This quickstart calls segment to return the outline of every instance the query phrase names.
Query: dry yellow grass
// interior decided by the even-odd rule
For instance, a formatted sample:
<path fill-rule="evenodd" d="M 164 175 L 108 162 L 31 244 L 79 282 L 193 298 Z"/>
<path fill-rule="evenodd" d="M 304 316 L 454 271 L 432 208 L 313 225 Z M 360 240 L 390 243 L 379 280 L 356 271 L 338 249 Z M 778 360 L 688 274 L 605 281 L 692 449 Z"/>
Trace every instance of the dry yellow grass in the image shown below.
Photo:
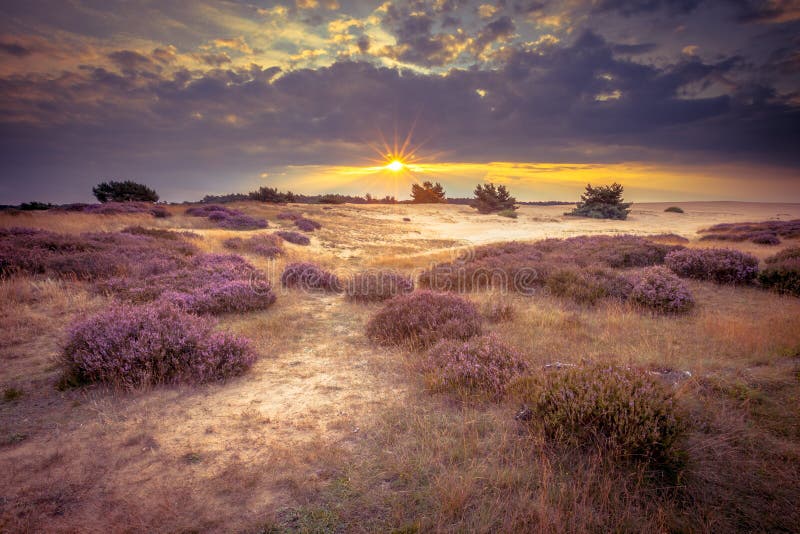
<path fill-rule="evenodd" d="M 350 304 L 340 297 L 279 290 L 276 304 L 264 312 L 220 317 L 220 327 L 251 337 L 261 358 L 249 373 L 224 383 L 197 387 L 161 387 L 125 394 L 96 387 L 58 391 L 56 357 L 72 320 L 110 304 L 79 283 L 21 277 L 0 281 L 0 387 L 23 391 L 19 398 L 0 401 L 0 531 L 203 531 L 412 532 L 728 531 L 791 530 L 799 524 L 800 474 L 800 300 L 748 288 L 721 287 L 701 282 L 689 283 L 699 306 L 684 317 L 651 316 L 623 305 L 577 306 L 542 294 L 529 297 L 481 293 L 468 296 L 479 304 L 494 298 L 514 303 L 514 319 L 486 326 L 522 351 L 532 364 L 596 362 L 691 371 L 692 377 L 673 385 L 694 423 L 688 446 L 690 461 L 683 479 L 669 487 L 654 486 L 646 473 L 617 468 L 598 456 L 553 450 L 542 437 L 520 432 L 513 418 L 516 406 L 508 404 L 461 404 L 426 391 L 424 381 L 412 372 L 414 355 L 371 346 L 363 335 L 364 325 L 378 306 Z M 564 208 L 523 208 L 519 222 L 491 216 L 481 218 L 462 206 L 375 206 L 293 206 L 323 224 L 308 248 L 287 244 L 287 255 L 275 261 L 249 256 L 276 283 L 286 261 L 313 260 L 339 272 L 382 265 L 412 272 L 433 262 L 452 259 L 456 248 L 483 241 L 630 231 L 684 233 L 719 222 L 765 218 L 782 212 L 798 215 L 798 206 L 684 205 L 690 222 L 677 229 L 660 206 L 641 206 L 629 223 L 581 221 L 558 216 Z M 67 232 L 117 230 L 133 224 L 193 230 L 204 236 L 196 244 L 208 252 L 224 252 L 223 239 L 254 233 L 218 230 L 172 206 L 173 218 L 39 213 L 0 217 L 0 226 L 29 226 Z M 245 203 L 233 206 L 269 220 L 271 227 L 292 228 L 274 215 L 288 208 Z M 760 256 L 776 247 L 756 247 Z"/>

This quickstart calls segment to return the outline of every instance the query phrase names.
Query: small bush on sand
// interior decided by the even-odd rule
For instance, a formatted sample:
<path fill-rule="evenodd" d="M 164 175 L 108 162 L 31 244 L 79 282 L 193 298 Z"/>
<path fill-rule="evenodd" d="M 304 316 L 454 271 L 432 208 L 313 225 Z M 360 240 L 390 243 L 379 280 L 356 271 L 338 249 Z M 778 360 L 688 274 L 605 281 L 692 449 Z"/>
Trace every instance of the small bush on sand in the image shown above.
<path fill-rule="evenodd" d="M 273 258 L 283 254 L 282 239 L 278 236 L 271 234 L 259 234 L 247 239 L 244 239 L 236 237 L 227 239 L 223 242 L 225 248 L 239 252 L 249 253 L 268 258 Z"/>
<path fill-rule="evenodd" d="M 758 259 L 752 255 L 731 249 L 685 249 L 671 252 L 665 258 L 666 265 L 679 276 L 730 284 L 745 284 L 753 281 L 758 271 Z"/>
<path fill-rule="evenodd" d="M 509 217 L 516 218 L 516 199 L 511 196 L 505 185 L 501 185 L 497 186 L 491 182 L 487 184 L 479 184 L 474 191 L 474 198 L 471 203 L 470 206 L 482 214 L 495 213 Z"/>
<path fill-rule="evenodd" d="M 302 215 L 300 213 L 292 211 L 284 211 L 278 213 L 276 217 L 280 220 L 289 220 L 294 221 L 302 218 Z"/>
<path fill-rule="evenodd" d="M 624 276 L 603 268 L 588 268 L 584 269 L 566 268 L 556 270 L 550 273 L 546 280 L 546 287 L 550 293 L 558 297 L 567 298 L 581 304 L 594 304 L 605 298 L 615 298 L 619 300 L 627 300 L 632 288 L 632 283 Z"/>
<path fill-rule="evenodd" d="M 413 292 L 413 282 L 410 277 L 394 271 L 370 271 L 357 274 L 347 281 L 345 291 L 346 299 L 359 302 L 380 302 L 399 295 Z"/>
<path fill-rule="evenodd" d="M 547 372 L 543 375 L 523 378 L 513 385 L 513 390 L 529 409 L 528 425 L 540 427 L 550 439 L 565 446 L 600 450 L 617 458 L 673 466 L 681 459 L 680 440 L 684 431 L 684 423 L 678 413 L 674 396 L 653 379 L 642 372 L 617 368 L 590 367 L 586 368 L 570 368 Z"/>
<path fill-rule="evenodd" d="M 341 291 L 341 285 L 339 280 L 334 274 L 324 270 L 316 264 L 308 262 L 298 262 L 287 264 L 281 277 L 281 281 L 284 287 L 331 292 L 337 292 Z"/>
<path fill-rule="evenodd" d="M 407 345 L 414 348 L 422 348 L 427 347 L 443 339 L 456 339 L 465 340 L 481 333 L 481 318 L 475 306 L 470 302 L 455 295 L 428 291 L 419 291 L 391 299 L 367 324 L 367 336 L 376 343 L 390 345 Z"/>
<path fill-rule="evenodd" d="M 471 338 L 465 341 L 448 339 L 440 341 L 429 350 L 424 360 L 423 369 L 426 373 L 430 387 L 437 391 L 447 391 L 462 397 L 485 396 L 496 399 L 504 395 L 507 384 L 513 379 L 527 371 L 528 367 L 527 363 L 516 350 L 503 343 L 495 333 Z"/>
<path fill-rule="evenodd" d="M 623 190 L 623 186 L 614 182 L 612 185 L 594 187 L 590 184 L 587 185 L 585 192 L 581 195 L 581 200 L 572 211 L 564 214 L 570 216 L 579 216 L 592 218 L 625 220 L 630 212 L 631 203 L 625 203 L 622 198 Z"/>
<path fill-rule="evenodd" d="M 758 279 L 762 286 L 782 294 L 787 294 L 796 296 L 800 296 L 800 247 L 786 249 L 772 256 L 765 259 L 766 266 L 759 272 Z"/>
<path fill-rule="evenodd" d="M 188 292 L 183 292 L 168 290 L 162 293 L 159 300 L 172 303 L 186 311 L 197 314 L 243 313 L 267 309 L 275 302 L 276 298 L 268 281 L 262 281 L 258 287 L 246 280 L 232 280 L 216 284 L 209 285 L 198 291 Z"/>
<path fill-rule="evenodd" d="M 306 246 L 310 244 L 310 239 L 306 236 L 297 232 L 291 231 L 278 231 L 274 233 L 279 236 L 284 240 L 290 243 L 299 245 Z"/>
<path fill-rule="evenodd" d="M 319 229 L 323 226 L 319 223 L 310 219 L 302 218 L 294 220 L 295 226 L 299 229 L 306 232 L 312 232 L 315 230 Z"/>
<path fill-rule="evenodd" d="M 677 206 L 669 206 L 671 207 L 667 207 L 664 211 L 670 213 L 684 213 L 683 209 Z"/>
<path fill-rule="evenodd" d="M 771 245 L 777 245 L 781 243 L 781 242 L 777 235 L 771 232 L 758 232 L 751 236 L 750 239 L 751 242 L 756 244 Z"/>
<path fill-rule="evenodd" d="M 129 390 L 147 384 L 213 381 L 240 374 L 250 368 L 256 358 L 246 339 L 211 330 L 214 324 L 207 320 L 181 311 L 174 306 L 163 303 L 142 306 L 118 306 L 78 323 L 71 328 L 68 341 L 62 353 L 62 361 L 66 368 L 64 383 L 74 385 L 99 382 Z"/>
<path fill-rule="evenodd" d="M 664 313 L 684 313 L 690 310 L 694 305 L 694 300 L 686 284 L 668 269 L 661 266 L 655 266 L 644 269 L 632 276 L 633 286 L 630 296 L 631 301 L 644 307 Z"/>

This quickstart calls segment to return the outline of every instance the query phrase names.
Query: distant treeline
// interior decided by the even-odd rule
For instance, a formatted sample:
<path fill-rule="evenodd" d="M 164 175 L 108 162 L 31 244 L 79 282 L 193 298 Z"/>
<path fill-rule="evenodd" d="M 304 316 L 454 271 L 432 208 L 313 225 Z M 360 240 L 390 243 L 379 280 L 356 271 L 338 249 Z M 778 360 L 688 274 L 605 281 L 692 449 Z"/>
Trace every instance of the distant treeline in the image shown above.
<path fill-rule="evenodd" d="M 398 201 L 394 196 L 376 197 L 368 193 L 363 196 L 336 194 L 311 195 L 295 194 L 290 191 L 280 192 L 276 188 L 262 187 L 257 190 L 246 194 L 241 193 L 222 195 L 206 195 L 200 202 L 205 203 L 222 203 L 251 200 L 274 203 L 330 204 L 342 204 L 346 203 L 355 204 L 402 204 L 413 203 L 413 200 L 404 200 Z M 517 204 L 524 205 L 549 206 L 573 204 L 576 202 L 554 201 L 518 201 Z M 448 198 L 444 201 L 449 204 L 468 205 L 473 205 L 475 198 Z"/>

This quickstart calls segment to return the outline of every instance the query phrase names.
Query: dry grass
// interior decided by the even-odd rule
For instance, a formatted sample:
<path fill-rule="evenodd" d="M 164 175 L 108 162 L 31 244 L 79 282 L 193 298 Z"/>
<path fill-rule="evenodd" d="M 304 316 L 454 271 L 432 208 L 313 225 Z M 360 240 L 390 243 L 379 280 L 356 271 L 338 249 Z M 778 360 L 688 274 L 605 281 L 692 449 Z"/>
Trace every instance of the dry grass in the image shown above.
<path fill-rule="evenodd" d="M 78 282 L 19 277 L 0 281 L 0 388 L 22 391 L 0 405 L 0 531 L 215 531 L 400 532 L 793 531 L 800 522 L 800 424 L 800 300 L 747 288 L 688 282 L 699 305 L 681 318 L 650 315 L 622 304 L 604 303 L 588 308 L 543 295 L 526 296 L 483 293 L 469 295 L 479 305 L 508 301 L 516 311 L 510 319 L 485 326 L 521 351 L 534 368 L 551 362 L 623 364 L 658 370 L 691 371 L 691 378 L 670 381 L 693 423 L 686 445 L 690 463 L 677 483 L 661 483 L 640 469 L 619 467 L 596 455 L 553 449 L 541 436 L 523 433 L 514 418 L 515 404 L 459 403 L 444 395 L 430 394 L 414 369 L 414 355 L 369 345 L 363 327 L 379 305 L 350 304 L 339 295 L 314 295 L 280 288 L 277 302 L 267 311 L 221 317 L 221 327 L 250 337 L 261 357 L 250 373 L 222 384 L 148 389 L 127 394 L 96 388 L 58 391 L 55 359 L 70 321 L 110 304 Z M 471 240 L 458 221 L 469 215 L 472 235 L 502 235 L 538 224 L 559 228 L 559 235 L 585 234 L 584 221 L 566 222 L 546 209 L 523 208 L 519 222 L 477 217 L 454 206 L 437 215 L 434 208 L 406 206 L 297 206 L 307 216 L 322 223 L 308 247 L 286 244 L 286 254 L 275 260 L 247 257 L 276 283 L 286 262 L 312 260 L 336 272 L 382 265 L 407 272 L 453 258 L 455 247 Z M 35 213 L 0 217 L 0 226 L 30 226 L 65 232 L 116 230 L 132 225 L 193 229 L 204 236 L 196 242 L 204 251 L 224 253 L 223 239 L 253 234 L 212 228 L 172 206 L 173 218 Z M 232 207 L 269 220 L 271 229 L 291 226 L 274 218 L 281 207 L 242 203 Z M 647 233 L 672 230 L 644 217 L 668 221 L 656 207 L 633 213 Z M 698 228 L 726 220 L 722 209 L 705 218 L 687 202 L 685 219 Z"/>

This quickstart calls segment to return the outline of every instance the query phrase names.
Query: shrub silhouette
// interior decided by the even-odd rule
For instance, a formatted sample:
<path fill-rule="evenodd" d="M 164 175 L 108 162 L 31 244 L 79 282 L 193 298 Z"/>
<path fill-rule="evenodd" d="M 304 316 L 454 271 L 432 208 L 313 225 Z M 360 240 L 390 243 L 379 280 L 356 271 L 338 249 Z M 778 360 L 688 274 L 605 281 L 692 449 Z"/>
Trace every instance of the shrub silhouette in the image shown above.
<path fill-rule="evenodd" d="M 527 424 L 533 427 L 540 427 L 552 441 L 571 447 L 599 450 L 612 457 L 666 466 L 676 466 L 684 456 L 679 444 L 686 428 L 679 414 L 673 394 L 642 372 L 620 368 L 588 367 L 561 369 L 521 379 L 512 386 L 513 391 L 531 411 Z"/>
<path fill-rule="evenodd" d="M 430 349 L 424 359 L 423 368 L 427 375 L 430 388 L 439 391 L 447 391 L 462 397 L 485 396 L 496 399 L 503 396 L 510 381 L 528 370 L 528 364 L 516 350 L 503 343 L 497 335 L 493 334 L 473 337 L 465 341 L 448 339 L 440 341 Z"/>
<path fill-rule="evenodd" d="M 388 301 L 385 305 L 367 324 L 367 337 L 377 343 L 387 345 L 406 345 L 413 348 L 422 348 L 427 347 L 443 339 L 457 339 L 464 340 L 481 333 L 481 318 L 475 306 L 470 302 L 455 295 L 428 291 L 419 291 L 396 297 Z"/>
<path fill-rule="evenodd" d="M 601 186 L 593 187 L 590 183 L 586 187 L 586 191 L 581 195 L 581 200 L 573 210 L 564 214 L 571 216 L 580 216 L 594 218 L 625 220 L 630 212 L 631 203 L 624 203 L 622 197 L 624 187 L 616 182 L 609 186 Z"/>
<path fill-rule="evenodd" d="M 160 198 L 154 190 L 142 184 L 128 180 L 123 182 L 113 181 L 103 182 L 95 186 L 92 191 L 97 200 L 102 203 L 111 201 L 116 202 L 129 202 L 133 201 L 144 202 L 156 202 Z"/>
<path fill-rule="evenodd" d="M 660 266 L 654 266 L 643 270 L 633 276 L 633 287 L 630 293 L 630 300 L 642 306 L 664 313 L 684 313 L 690 310 L 694 305 L 694 300 L 687 286 L 667 268 Z"/>
<path fill-rule="evenodd" d="M 516 217 L 516 199 L 512 197 L 504 185 L 495 186 L 493 183 L 483 184 L 479 184 L 474 191 L 475 198 L 472 202 L 471 207 L 478 210 L 478 212 L 483 214 L 500 212 L 506 214 L 503 216 Z"/>
<path fill-rule="evenodd" d="M 280 192 L 275 188 L 261 186 L 258 190 L 250 192 L 248 195 L 248 199 L 270 203 L 287 203 L 295 202 L 296 197 L 290 190 L 285 193 Z"/>
<path fill-rule="evenodd" d="M 679 276 L 712 281 L 725 284 L 745 284 L 753 281 L 758 271 L 758 259 L 752 255 L 731 249 L 684 249 L 671 252 L 665 258 L 666 265 Z"/>
<path fill-rule="evenodd" d="M 412 202 L 415 203 L 445 203 L 446 201 L 444 188 L 438 182 L 434 184 L 429 181 L 425 181 L 422 185 L 413 183 L 411 192 Z"/>
<path fill-rule="evenodd" d="M 664 211 L 670 213 L 684 213 L 683 209 L 677 206 L 669 206 L 671 207 L 667 207 Z"/>
<path fill-rule="evenodd" d="M 385 271 L 371 271 L 357 274 L 349 279 L 346 284 L 345 293 L 347 299 L 359 302 L 380 302 L 399 295 L 413 292 L 413 282 L 410 277 L 397 272 L 383 270 Z"/>
<path fill-rule="evenodd" d="M 147 384 L 187 382 L 204 382 L 221 379 L 243 373 L 254 363 L 256 356 L 245 339 L 225 333 L 212 331 L 213 322 L 181 311 L 176 307 L 162 302 L 141 306 L 120 305 L 73 325 L 60 359 L 65 366 L 64 383 L 74 385 L 99 382 L 129 390 Z"/>

